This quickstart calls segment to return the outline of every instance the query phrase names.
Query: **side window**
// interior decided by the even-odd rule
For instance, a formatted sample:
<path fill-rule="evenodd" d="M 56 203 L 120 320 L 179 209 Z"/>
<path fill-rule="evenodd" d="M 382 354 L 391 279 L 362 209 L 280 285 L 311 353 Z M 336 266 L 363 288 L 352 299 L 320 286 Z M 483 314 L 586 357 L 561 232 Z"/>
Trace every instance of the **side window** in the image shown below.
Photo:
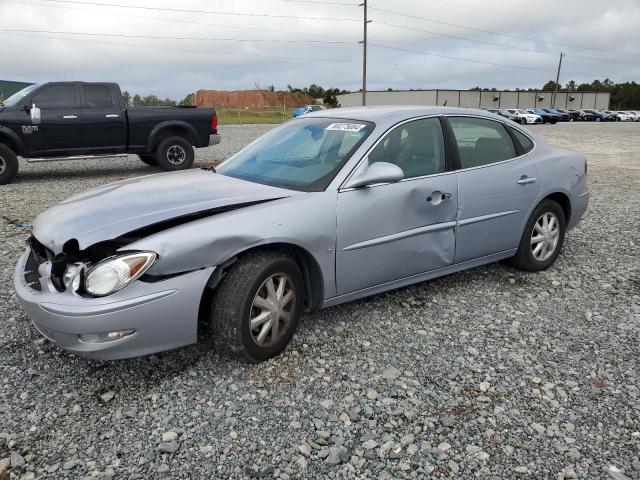
<path fill-rule="evenodd" d="M 108 87 L 101 85 L 84 85 L 83 89 L 85 105 L 86 108 L 113 108 L 113 103 L 112 98 Z"/>
<path fill-rule="evenodd" d="M 450 117 L 449 119 L 457 144 L 462 169 L 481 166 L 510 159 L 517 156 L 514 144 L 507 130 L 501 123 L 485 119 L 469 117 Z"/>
<path fill-rule="evenodd" d="M 534 144 L 530 138 L 515 128 L 511 128 L 511 130 L 523 149 L 524 153 L 530 152 L 534 148 Z"/>
<path fill-rule="evenodd" d="M 410 178 L 440 173 L 445 171 L 445 154 L 443 132 L 438 118 L 430 118 L 409 122 L 395 128 L 369 153 L 369 163 L 384 162 L 395 164 L 403 170 L 405 178 Z"/>
<path fill-rule="evenodd" d="M 48 88 L 34 97 L 32 101 L 37 107 L 43 110 L 51 110 L 69 108 L 73 108 L 78 106 L 77 95 L 77 90 L 75 85 L 55 85 Z"/>

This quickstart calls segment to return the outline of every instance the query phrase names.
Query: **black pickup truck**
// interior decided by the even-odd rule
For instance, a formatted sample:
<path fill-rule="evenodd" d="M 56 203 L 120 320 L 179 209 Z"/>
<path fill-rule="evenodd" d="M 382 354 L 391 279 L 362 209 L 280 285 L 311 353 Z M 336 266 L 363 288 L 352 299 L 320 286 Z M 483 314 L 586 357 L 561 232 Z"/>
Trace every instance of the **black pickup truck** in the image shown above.
<path fill-rule="evenodd" d="M 127 154 L 137 154 L 144 163 L 169 171 L 191 168 L 194 160 L 193 147 L 204 147 L 221 142 L 217 130 L 217 115 L 213 108 L 177 107 L 128 107 L 124 105 L 119 85 L 112 83 L 53 82 L 33 85 L 27 87 L 0 103 L 0 184 L 9 183 L 18 171 L 18 156 L 34 161 L 123 156 Z"/>

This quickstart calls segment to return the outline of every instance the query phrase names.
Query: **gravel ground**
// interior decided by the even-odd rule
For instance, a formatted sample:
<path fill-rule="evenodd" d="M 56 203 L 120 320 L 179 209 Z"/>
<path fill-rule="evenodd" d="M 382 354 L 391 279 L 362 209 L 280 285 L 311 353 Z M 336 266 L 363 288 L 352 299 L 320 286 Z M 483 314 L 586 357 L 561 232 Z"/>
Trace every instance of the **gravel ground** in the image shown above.
<path fill-rule="evenodd" d="M 13 293 L 12 270 L 36 213 L 73 193 L 114 180 L 148 173 L 149 169 L 135 159 L 25 165 L 16 182 L 0 188 L 0 283 L 0 478 L 112 478 L 514 478 L 640 478 L 640 261 L 640 124 L 579 124 L 536 127 L 537 131 L 557 145 L 581 149 L 588 155 L 592 205 L 583 222 L 568 235 L 563 253 L 550 271 L 530 275 L 498 263 L 305 316 L 290 348 L 281 356 L 257 367 L 225 360 L 201 345 L 144 358 L 106 363 L 77 358 L 44 341 L 28 322 Z M 223 144 L 197 152 L 201 163 L 222 159 L 270 127 L 266 126 L 223 126 Z"/>

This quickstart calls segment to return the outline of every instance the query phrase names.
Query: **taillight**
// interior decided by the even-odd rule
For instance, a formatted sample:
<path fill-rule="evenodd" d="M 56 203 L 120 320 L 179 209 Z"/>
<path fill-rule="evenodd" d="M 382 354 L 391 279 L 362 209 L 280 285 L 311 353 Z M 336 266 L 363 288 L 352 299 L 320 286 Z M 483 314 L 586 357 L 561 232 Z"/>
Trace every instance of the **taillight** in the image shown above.
<path fill-rule="evenodd" d="M 218 122 L 217 113 L 214 112 L 211 122 L 211 133 L 217 133 Z"/>

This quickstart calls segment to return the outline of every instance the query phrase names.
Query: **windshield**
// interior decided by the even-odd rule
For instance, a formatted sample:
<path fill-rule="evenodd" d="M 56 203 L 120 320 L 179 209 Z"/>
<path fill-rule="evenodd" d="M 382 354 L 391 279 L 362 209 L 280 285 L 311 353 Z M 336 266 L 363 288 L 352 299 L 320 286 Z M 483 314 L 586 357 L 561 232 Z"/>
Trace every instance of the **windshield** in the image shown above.
<path fill-rule="evenodd" d="M 354 152 L 373 130 L 374 124 L 365 121 L 324 118 L 307 118 L 293 120 L 267 133 L 231 157 L 217 168 L 217 172 L 229 176 L 267 185 L 301 191 L 322 191 L 327 187 L 338 171 Z"/>
<path fill-rule="evenodd" d="M 526 114 L 530 112 L 525 111 L 527 110 L 522 109 L 518 109 L 517 112 L 521 114 Z"/>
<path fill-rule="evenodd" d="M 15 93 L 1 103 L 6 106 L 13 107 L 17 105 L 28 95 L 34 90 L 40 86 L 39 84 L 35 84 L 26 87 L 19 91 Z"/>

